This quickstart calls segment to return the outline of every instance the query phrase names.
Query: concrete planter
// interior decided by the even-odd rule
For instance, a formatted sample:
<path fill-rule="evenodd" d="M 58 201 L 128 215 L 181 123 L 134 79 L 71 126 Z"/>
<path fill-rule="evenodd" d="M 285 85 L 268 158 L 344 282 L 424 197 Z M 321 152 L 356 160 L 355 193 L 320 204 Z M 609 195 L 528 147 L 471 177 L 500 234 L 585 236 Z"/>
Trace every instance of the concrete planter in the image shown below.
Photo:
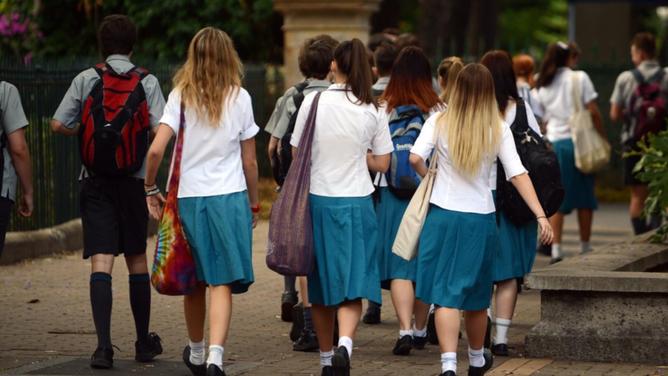
<path fill-rule="evenodd" d="M 537 270 L 529 275 L 527 282 L 530 288 L 541 290 L 541 320 L 526 337 L 527 356 L 588 361 L 621 362 L 638 362 L 656 364 L 668 364 L 668 273 L 646 272 L 668 264 L 668 245 L 649 244 L 639 239 L 638 241 L 613 244 L 592 253 L 572 258 L 546 268 Z"/>

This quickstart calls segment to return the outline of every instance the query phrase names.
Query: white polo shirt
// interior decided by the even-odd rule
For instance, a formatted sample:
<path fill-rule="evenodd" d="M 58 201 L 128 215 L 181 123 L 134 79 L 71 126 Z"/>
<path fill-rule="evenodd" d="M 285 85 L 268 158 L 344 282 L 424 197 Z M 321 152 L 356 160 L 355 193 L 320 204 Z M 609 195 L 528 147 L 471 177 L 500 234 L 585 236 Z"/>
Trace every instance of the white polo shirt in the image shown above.
<path fill-rule="evenodd" d="M 185 128 L 182 155 L 180 184 L 178 198 L 215 196 L 243 191 L 247 189 L 245 177 L 242 166 L 240 142 L 254 137 L 259 132 L 259 127 L 255 124 L 252 110 L 251 97 L 245 89 L 239 87 L 238 94 L 233 94 L 223 110 L 223 115 L 218 124 L 211 125 L 208 119 L 203 119 L 198 116 L 194 108 L 185 108 Z M 160 123 L 168 125 L 178 135 L 180 120 L 180 106 L 181 100 L 179 91 L 173 90 L 169 95 Z"/>
<path fill-rule="evenodd" d="M 436 145 L 438 162 L 436 178 L 431 196 L 430 203 L 448 210 L 470 213 L 487 214 L 495 212 L 494 200 L 489 185 L 490 176 L 494 162 L 498 156 L 503 165 L 509 180 L 514 177 L 527 172 L 520 160 L 516 150 L 513 137 L 508 124 L 502 122 L 502 136 L 498 152 L 494 155 L 489 155 L 483 162 L 478 173 L 472 178 L 467 177 L 456 170 L 449 155 L 445 127 L 442 131 L 437 144 L 434 140 L 434 131 L 439 114 L 435 114 L 426 121 L 421 133 L 410 152 L 419 156 L 425 161 L 430 157 L 433 149 Z"/>
<path fill-rule="evenodd" d="M 370 104 L 355 104 L 358 100 L 350 90 L 346 91 L 344 84 L 334 84 L 322 93 L 318 105 L 312 150 L 310 193 L 317 195 L 332 197 L 361 197 L 369 195 L 374 191 L 366 161 L 366 156 L 368 149 L 375 155 L 384 155 L 393 152 L 386 113 Z M 314 92 L 306 96 L 300 108 L 291 140 L 291 145 L 297 148 L 316 93 Z"/>
<path fill-rule="evenodd" d="M 567 67 L 559 68 L 552 82 L 549 86 L 538 88 L 538 95 L 539 105 L 543 114 L 543 120 L 547 122 L 547 139 L 552 142 L 571 138 L 571 129 L 569 121 L 574 112 L 573 93 L 573 74 L 580 74 L 579 78 L 581 98 L 580 99 L 583 107 L 588 103 L 596 99 L 598 95 L 589 76 L 583 71 L 574 71 Z"/>

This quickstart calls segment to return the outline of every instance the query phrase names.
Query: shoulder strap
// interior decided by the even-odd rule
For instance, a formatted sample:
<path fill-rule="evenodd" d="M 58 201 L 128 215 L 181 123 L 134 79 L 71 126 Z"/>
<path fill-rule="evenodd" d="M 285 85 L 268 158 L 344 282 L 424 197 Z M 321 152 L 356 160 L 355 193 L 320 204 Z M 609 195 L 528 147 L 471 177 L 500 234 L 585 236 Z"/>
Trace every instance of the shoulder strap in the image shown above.
<path fill-rule="evenodd" d="M 298 93 L 301 93 L 308 87 L 309 83 L 308 81 L 302 81 L 294 86 Z"/>
<path fill-rule="evenodd" d="M 661 83 L 662 79 L 663 81 L 664 73 L 665 73 L 663 68 L 660 67 L 658 71 L 648 79 L 648 82 L 655 83 Z"/>
<path fill-rule="evenodd" d="M 186 124 L 185 121 L 185 107 L 184 102 L 181 102 L 180 109 L 180 118 L 179 127 L 175 144 L 174 145 L 172 169 L 170 180 L 168 186 L 168 190 L 170 194 L 178 195 L 178 191 L 180 179 L 180 170 L 182 155 L 184 136 L 184 132 Z"/>
<path fill-rule="evenodd" d="M 510 128 L 515 128 L 519 131 L 526 131 L 529 127 L 525 102 L 523 99 L 520 98 L 516 100 L 516 111 L 515 118 Z"/>
<path fill-rule="evenodd" d="M 639 85 L 645 83 L 645 79 L 640 71 L 636 68 L 635 68 L 631 70 L 631 72 L 634 78 Z M 661 68 L 660 71 L 662 70 Z"/>
<path fill-rule="evenodd" d="M 573 104 L 575 112 L 582 111 L 583 106 L 581 102 L 580 83 L 580 75 L 577 71 L 572 71 L 572 94 Z"/>

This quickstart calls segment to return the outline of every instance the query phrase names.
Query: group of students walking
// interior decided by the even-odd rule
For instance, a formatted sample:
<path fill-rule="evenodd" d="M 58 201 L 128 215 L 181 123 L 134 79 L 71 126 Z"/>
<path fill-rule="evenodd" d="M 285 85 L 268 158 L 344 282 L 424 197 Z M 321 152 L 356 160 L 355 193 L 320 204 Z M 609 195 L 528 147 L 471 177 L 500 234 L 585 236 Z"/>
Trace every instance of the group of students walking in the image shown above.
<path fill-rule="evenodd" d="M 299 304 L 295 277 L 286 277 L 280 317 L 301 324 L 291 335 L 297 351 L 319 350 L 322 375 L 350 375 L 354 339 L 362 314 L 364 298 L 370 302 L 364 322 L 380 322 L 381 288 L 389 289 L 399 323 L 399 334 L 392 352 L 403 356 L 428 344 L 430 323 L 433 343 L 440 345 L 441 375 L 456 376 L 460 318 L 463 311 L 468 347 L 469 375 L 483 375 L 493 364 L 492 354 L 508 355 L 507 336 L 522 278 L 532 269 L 537 241 L 551 245 L 554 261 L 560 257 L 559 240 L 564 215 L 577 208 L 581 227 L 582 252 L 588 251 L 592 212 L 596 207 L 592 177 L 575 168 L 568 120 L 577 99 L 590 111 L 602 134 L 594 87 L 586 74 L 571 70 L 574 48 L 561 43 L 550 45 L 534 88 L 532 60 L 527 56 L 511 57 L 506 51 L 490 51 L 477 63 L 464 64 L 457 56 L 445 59 L 438 67 L 436 81 L 428 59 L 415 43 L 397 43 L 389 36 L 369 50 L 359 39 L 339 42 L 324 34 L 305 41 L 299 55 L 299 67 L 307 80 L 290 88 L 280 99 L 265 130 L 272 135 L 267 152 L 278 184 L 282 184 L 304 133 L 310 112 L 316 114 L 312 145 L 309 197 L 315 265 L 309 276 L 299 278 Z M 160 218 L 164 199 L 155 177 L 170 140 L 178 135 L 179 164 L 178 212 L 194 257 L 198 286 L 184 298 L 184 313 L 189 341 L 183 352 L 183 361 L 194 375 L 224 375 L 224 353 L 232 312 L 232 295 L 246 292 L 254 281 L 252 262 L 252 232 L 259 214 L 258 174 L 254 136 L 260 131 L 253 117 L 250 94 L 241 87 L 243 66 L 227 33 L 210 26 L 197 32 L 190 43 L 186 61 L 174 76 L 174 88 L 165 101 L 156 78 L 129 60 L 137 37 L 135 25 L 125 16 L 115 15 L 104 18 L 98 34 L 104 63 L 77 74 L 50 123 L 56 133 L 80 136 L 83 167 L 80 176 L 85 258 L 91 258 L 90 301 L 98 342 L 90 363 L 93 368 L 112 368 L 114 352 L 111 338 L 112 272 L 115 256 L 124 254 L 129 273 L 130 302 L 137 333 L 135 360 L 149 362 L 163 351 L 159 335 L 149 331 L 151 292 L 146 253 L 147 216 Z M 557 154 L 566 195 L 559 212 L 548 220 L 518 153 L 511 129 L 517 124 L 547 137 Z M 33 211 L 29 161 L 22 130 L 27 124 L 15 88 L 3 84 L 1 95 L 3 128 L 22 187 L 21 214 L 28 215 Z M 415 259 L 407 260 L 393 253 L 393 244 L 412 193 L 423 177 L 434 172 L 434 184 Z M 496 182 L 510 182 L 532 213 L 533 219 L 520 227 L 495 208 Z M 633 39 L 632 54 L 641 76 L 655 76 L 658 65 L 653 62 L 653 38 L 645 34 Z M 634 92 L 634 73 L 621 75 L 613 94 L 613 118 L 622 114 Z M 205 346 L 206 289 L 209 293 L 209 347 Z M 125 146 L 108 156 L 108 141 Z M 493 343 L 488 343 L 491 315 L 496 328 Z M 580 85 L 580 97 L 572 98 L 572 85 Z M 639 219 L 632 203 L 634 226 Z M 11 187 L 5 197 L 15 201 Z M 494 299 L 494 316 L 488 311 Z"/>

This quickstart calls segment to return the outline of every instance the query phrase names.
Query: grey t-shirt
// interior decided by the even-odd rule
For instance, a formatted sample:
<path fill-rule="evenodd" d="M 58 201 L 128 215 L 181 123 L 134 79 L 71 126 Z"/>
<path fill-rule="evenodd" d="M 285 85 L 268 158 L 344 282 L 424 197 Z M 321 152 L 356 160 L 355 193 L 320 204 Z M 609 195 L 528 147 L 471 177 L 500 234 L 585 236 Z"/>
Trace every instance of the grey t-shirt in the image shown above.
<path fill-rule="evenodd" d="M 637 81 L 633 75 L 632 70 L 628 70 L 620 74 L 617 79 L 610 99 L 610 103 L 618 106 L 624 111 L 629 110 L 631 98 L 638 85 Z M 648 79 L 655 75 L 660 69 L 664 69 L 664 75 L 661 84 L 662 92 L 668 93 L 668 68 L 662 68 L 656 60 L 647 60 L 638 65 L 637 68 L 644 78 Z M 630 138 L 630 130 L 627 124 L 622 135 L 622 142 L 624 142 Z"/>
<path fill-rule="evenodd" d="M 275 137 L 281 139 L 287 133 L 291 117 L 295 114 L 297 110 L 293 97 L 298 91 L 293 87 L 283 95 L 284 101 L 282 107 L 278 113 L 274 124 L 270 132 L 267 128 L 269 125 L 264 129 L 269 132 Z M 316 91 L 320 92 L 326 90 L 332 83 L 326 80 L 308 79 L 308 85 L 304 88 L 303 93 L 305 97 L 312 92 Z"/>
<path fill-rule="evenodd" d="M 28 122 L 23 109 L 17 88 L 11 84 L 4 81 L 0 83 L 0 114 L 2 125 L 0 128 L 0 137 L 10 134 L 27 126 Z M 17 176 L 7 145 L 2 152 L 4 157 L 3 176 L 1 190 L 1 196 L 16 202 L 17 180 Z"/>
<path fill-rule="evenodd" d="M 96 83 L 100 78 L 95 69 L 91 68 L 82 72 L 75 77 L 53 117 L 56 120 L 64 124 L 65 127 L 72 129 L 80 122 L 84 103 Z M 144 89 L 149 110 L 149 120 L 151 128 L 156 128 L 162 115 L 165 104 L 165 100 L 156 77 L 149 73 L 141 82 Z M 122 55 L 111 55 L 105 60 L 116 73 L 126 73 L 135 66 L 130 61 L 128 56 Z M 145 176 L 145 160 L 142 167 L 134 176 L 143 179 Z M 85 168 L 81 175 L 86 176 Z"/>

